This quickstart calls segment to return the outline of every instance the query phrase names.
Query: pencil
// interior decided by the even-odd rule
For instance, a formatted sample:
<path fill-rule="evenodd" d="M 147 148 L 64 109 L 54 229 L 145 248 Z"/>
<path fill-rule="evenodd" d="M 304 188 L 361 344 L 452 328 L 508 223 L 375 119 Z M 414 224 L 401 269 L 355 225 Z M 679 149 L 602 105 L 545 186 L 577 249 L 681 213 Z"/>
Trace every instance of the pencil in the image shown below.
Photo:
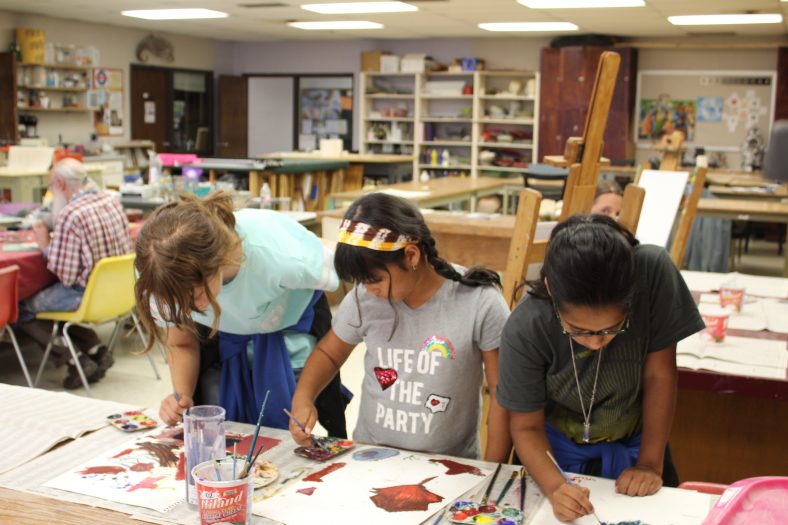
<path fill-rule="evenodd" d="M 524 512 L 524 502 L 526 493 L 527 485 L 525 467 L 522 467 L 520 471 L 520 510 Z"/>
<path fill-rule="evenodd" d="M 487 504 L 488 499 L 491 492 L 494 484 L 501 469 L 502 465 L 499 463 L 484 494 L 482 501 L 483 504 Z"/>
<path fill-rule="evenodd" d="M 505 496 L 519 473 L 517 471 L 513 471 L 509 479 L 504 486 L 499 496 L 496 500 L 496 504 L 500 506 L 502 503 L 502 501 Z"/>
<path fill-rule="evenodd" d="M 576 485 L 568 476 L 560 466 L 550 451 L 551 450 L 546 450 L 547 454 L 550 459 L 559 471 L 569 485 L 576 486 Z M 593 515 L 600 525 L 602 525 L 602 522 L 597 515 L 595 511 L 593 511 Z"/>

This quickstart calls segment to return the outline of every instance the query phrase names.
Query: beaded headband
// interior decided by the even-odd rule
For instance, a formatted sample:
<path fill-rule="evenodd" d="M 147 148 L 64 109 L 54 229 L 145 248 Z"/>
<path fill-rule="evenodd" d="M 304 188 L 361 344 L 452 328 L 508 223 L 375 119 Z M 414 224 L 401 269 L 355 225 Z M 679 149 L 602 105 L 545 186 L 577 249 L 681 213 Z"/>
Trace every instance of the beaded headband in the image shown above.
<path fill-rule="evenodd" d="M 361 222 L 344 219 L 341 224 L 338 242 L 344 244 L 362 247 L 378 251 L 396 251 L 405 247 L 410 244 L 416 244 L 415 240 L 405 235 L 399 234 L 386 228 L 380 228 Z"/>

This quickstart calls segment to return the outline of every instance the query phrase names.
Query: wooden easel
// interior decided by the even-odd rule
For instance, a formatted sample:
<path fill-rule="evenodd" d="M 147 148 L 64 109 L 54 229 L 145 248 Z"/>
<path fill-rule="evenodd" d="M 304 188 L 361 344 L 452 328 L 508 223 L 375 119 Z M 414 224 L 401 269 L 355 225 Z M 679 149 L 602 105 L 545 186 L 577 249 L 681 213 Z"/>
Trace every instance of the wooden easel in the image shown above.
<path fill-rule="evenodd" d="M 663 135 L 659 146 L 653 148 L 658 151 L 662 151 L 662 158 L 659 166 L 659 170 L 666 171 L 677 171 L 681 165 L 681 158 L 683 151 L 684 133 L 678 130 L 669 134 Z"/>
<path fill-rule="evenodd" d="M 582 137 L 570 137 L 567 141 L 563 156 L 545 156 L 543 160 L 546 164 L 561 166 L 569 166 L 569 171 L 564 198 L 561 220 L 578 213 L 588 213 L 593 203 L 598 179 L 604 133 L 613 96 L 620 63 L 620 55 L 614 52 L 606 51 L 601 54 Z"/>

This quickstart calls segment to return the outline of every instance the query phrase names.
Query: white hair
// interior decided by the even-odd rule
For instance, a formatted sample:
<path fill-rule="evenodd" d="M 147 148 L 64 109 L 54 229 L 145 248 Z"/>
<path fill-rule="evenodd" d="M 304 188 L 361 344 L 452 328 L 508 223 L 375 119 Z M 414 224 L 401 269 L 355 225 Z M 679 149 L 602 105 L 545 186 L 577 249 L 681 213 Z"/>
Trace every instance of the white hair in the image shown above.
<path fill-rule="evenodd" d="M 51 173 L 54 178 L 63 180 L 67 187 L 72 191 L 76 191 L 84 187 L 88 181 L 87 172 L 83 164 L 75 158 L 64 158 L 55 164 Z"/>

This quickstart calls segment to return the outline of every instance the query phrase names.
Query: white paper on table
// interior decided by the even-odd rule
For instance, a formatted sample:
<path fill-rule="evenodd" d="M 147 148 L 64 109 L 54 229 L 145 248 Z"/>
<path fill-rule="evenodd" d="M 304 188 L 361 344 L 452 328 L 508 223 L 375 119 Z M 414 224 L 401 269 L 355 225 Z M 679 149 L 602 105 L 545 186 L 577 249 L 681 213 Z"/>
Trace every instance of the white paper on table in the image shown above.
<path fill-rule="evenodd" d="M 344 525 L 381 525 L 420 524 L 467 491 L 481 484 L 493 471 L 491 464 L 467 459 L 451 458 L 456 462 L 477 467 L 480 474 L 463 473 L 447 476 L 448 466 L 430 461 L 440 458 L 402 451 L 396 451 L 394 456 L 378 460 L 359 461 L 353 457 L 366 447 L 352 451 L 329 462 L 316 464 L 313 473 L 342 462 L 342 467 L 323 476 L 321 481 L 308 482 L 301 479 L 269 498 L 254 506 L 254 513 L 290 525 L 308 525 L 325 522 L 328 512 Z M 421 491 L 428 491 L 441 500 L 426 505 L 426 510 L 388 511 L 377 506 L 372 497 L 381 494 L 379 490 L 406 485 L 421 485 Z M 381 447 L 369 447 L 378 450 L 394 450 Z M 303 490 L 310 490 L 312 494 L 305 494 Z"/>
<path fill-rule="evenodd" d="M 388 189 L 379 190 L 380 193 L 384 193 L 390 195 L 407 199 L 414 199 L 419 198 L 426 197 L 430 195 L 430 191 L 414 191 L 410 190 Z"/>
<path fill-rule="evenodd" d="M 0 397 L 3 401 L 3 410 L 0 414 L 0 449 L 4 451 L 0 458 L 0 474 L 33 459 L 63 441 L 76 438 L 87 432 L 107 426 L 106 417 L 113 414 L 138 408 L 125 404 L 82 397 L 62 392 L 53 392 L 40 389 L 0 384 Z"/>
<path fill-rule="evenodd" d="M 697 292 L 707 292 L 719 290 L 721 284 L 728 279 L 730 274 L 683 270 L 682 269 L 681 274 L 689 290 Z"/>
<path fill-rule="evenodd" d="M 758 297 L 783 299 L 788 298 L 788 279 L 777 277 L 754 276 L 735 272 L 723 274 L 723 273 L 704 272 L 683 270 L 681 274 L 690 290 L 697 292 L 704 292 L 717 291 L 725 283 L 735 283 L 745 288 L 745 294 Z"/>
<path fill-rule="evenodd" d="M 788 302 L 771 299 L 767 299 L 762 302 L 767 321 L 767 327 L 769 331 L 777 333 L 788 333 Z"/>
<path fill-rule="evenodd" d="M 734 329 L 757 331 L 765 330 L 767 327 L 767 318 L 760 300 L 748 302 L 746 300 L 741 312 L 731 312 L 728 321 L 728 329 Z M 720 309 L 718 299 L 715 304 L 711 302 L 705 303 L 702 295 L 699 310 L 702 313 Z"/>
<path fill-rule="evenodd" d="M 616 493 L 614 480 L 569 474 L 574 482 L 590 490 L 590 499 L 600 520 L 606 523 L 617 523 L 623 521 L 640 521 L 645 524 L 654 525 L 700 525 L 709 512 L 715 498 L 707 494 L 674 488 L 663 487 L 655 495 L 644 497 L 632 497 Z M 545 499 L 528 525 L 564 525 L 554 515 L 550 501 Z M 599 525 L 593 514 L 576 520 L 571 523 L 578 525 Z"/>
<path fill-rule="evenodd" d="M 786 368 L 788 364 L 788 353 L 785 342 L 776 340 L 747 338 L 728 336 L 723 343 L 705 343 L 696 334 L 679 342 L 677 346 L 677 365 L 684 368 L 709 370 L 727 374 L 778 379 L 786 378 Z"/>

